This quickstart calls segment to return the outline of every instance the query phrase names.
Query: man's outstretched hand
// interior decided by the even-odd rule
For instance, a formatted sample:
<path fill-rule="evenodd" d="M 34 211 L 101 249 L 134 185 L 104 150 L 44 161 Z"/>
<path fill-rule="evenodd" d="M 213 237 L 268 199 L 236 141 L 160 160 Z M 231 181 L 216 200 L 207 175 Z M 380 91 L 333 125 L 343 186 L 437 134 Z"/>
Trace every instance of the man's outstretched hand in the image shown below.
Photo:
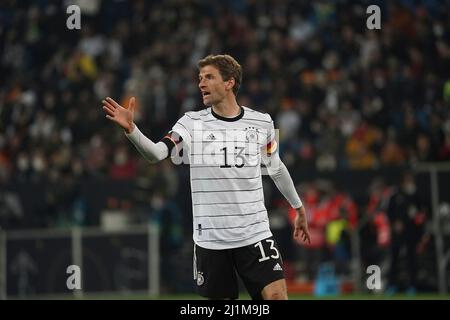
<path fill-rule="evenodd" d="M 124 129 L 127 134 L 130 134 L 134 129 L 134 122 L 135 98 L 133 97 L 130 99 L 128 108 L 123 107 L 111 98 L 107 97 L 106 99 L 102 101 L 103 105 L 103 109 L 106 114 L 106 118 L 116 123 Z"/>
<path fill-rule="evenodd" d="M 297 214 L 294 224 L 294 232 L 293 236 L 295 241 L 301 245 L 301 241 L 310 243 L 310 234 L 309 232 L 307 220 L 306 213 L 304 206 L 301 207 L 297 209 L 296 208 Z"/>

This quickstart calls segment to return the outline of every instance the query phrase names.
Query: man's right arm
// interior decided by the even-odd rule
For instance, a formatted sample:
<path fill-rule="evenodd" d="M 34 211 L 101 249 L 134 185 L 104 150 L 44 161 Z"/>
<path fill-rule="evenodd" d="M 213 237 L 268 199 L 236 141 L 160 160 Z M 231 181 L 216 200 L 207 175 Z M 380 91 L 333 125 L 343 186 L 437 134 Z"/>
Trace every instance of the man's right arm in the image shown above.
<path fill-rule="evenodd" d="M 145 159 L 151 163 L 155 163 L 167 158 L 169 154 L 169 150 L 167 144 L 161 141 L 155 143 L 145 136 L 139 129 L 135 124 L 132 133 L 125 133 L 126 137 L 130 140 L 139 152 Z"/>
<path fill-rule="evenodd" d="M 126 136 L 143 156 L 147 160 L 152 163 L 155 163 L 167 158 L 172 152 L 175 147 L 177 152 L 179 152 L 179 145 L 183 140 L 183 135 L 186 137 L 190 135 L 186 128 L 187 123 L 183 124 L 186 119 L 182 118 L 175 124 L 174 129 L 167 134 L 160 142 L 155 143 L 145 136 L 134 123 L 135 100 L 134 96 L 130 99 L 128 108 L 123 107 L 111 98 L 109 97 L 102 101 L 103 105 L 103 109 L 106 114 L 106 118 L 120 126 L 124 131 Z"/>

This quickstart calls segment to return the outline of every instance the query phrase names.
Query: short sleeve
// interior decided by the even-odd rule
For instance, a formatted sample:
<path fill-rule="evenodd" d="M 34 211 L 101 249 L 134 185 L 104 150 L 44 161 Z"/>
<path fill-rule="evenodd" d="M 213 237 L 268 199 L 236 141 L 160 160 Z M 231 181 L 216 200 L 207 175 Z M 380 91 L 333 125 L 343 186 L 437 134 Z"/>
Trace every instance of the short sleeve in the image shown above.
<path fill-rule="evenodd" d="M 190 148 L 190 145 L 192 141 L 193 131 L 193 118 L 186 114 L 178 120 L 172 128 L 172 132 L 173 132 L 181 136 L 183 143 L 184 146 Z"/>

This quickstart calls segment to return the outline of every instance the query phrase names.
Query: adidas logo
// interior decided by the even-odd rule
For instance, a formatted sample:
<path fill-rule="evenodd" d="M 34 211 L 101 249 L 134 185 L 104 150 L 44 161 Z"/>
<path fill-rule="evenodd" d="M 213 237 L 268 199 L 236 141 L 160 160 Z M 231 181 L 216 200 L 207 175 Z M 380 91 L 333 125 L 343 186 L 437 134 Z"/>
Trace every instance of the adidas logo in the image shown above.
<path fill-rule="evenodd" d="M 206 140 L 216 140 L 216 138 L 213 133 L 210 133 L 206 138 Z"/>
<path fill-rule="evenodd" d="M 282 271 L 283 270 L 279 263 L 277 263 L 273 268 L 274 271 Z"/>

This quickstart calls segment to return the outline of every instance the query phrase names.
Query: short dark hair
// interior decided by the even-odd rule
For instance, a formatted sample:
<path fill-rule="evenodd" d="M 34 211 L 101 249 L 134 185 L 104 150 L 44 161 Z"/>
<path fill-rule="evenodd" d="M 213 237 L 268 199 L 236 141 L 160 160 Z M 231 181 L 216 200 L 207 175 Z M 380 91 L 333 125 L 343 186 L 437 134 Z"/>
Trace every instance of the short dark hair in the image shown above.
<path fill-rule="evenodd" d="M 233 93 L 237 96 L 238 91 L 240 87 L 242 80 L 242 67 L 232 56 L 228 55 L 209 55 L 202 59 L 198 63 L 198 68 L 200 69 L 206 66 L 211 65 L 217 68 L 222 77 L 225 81 L 229 80 L 233 77 L 235 80 L 235 84 L 233 88 Z"/>

